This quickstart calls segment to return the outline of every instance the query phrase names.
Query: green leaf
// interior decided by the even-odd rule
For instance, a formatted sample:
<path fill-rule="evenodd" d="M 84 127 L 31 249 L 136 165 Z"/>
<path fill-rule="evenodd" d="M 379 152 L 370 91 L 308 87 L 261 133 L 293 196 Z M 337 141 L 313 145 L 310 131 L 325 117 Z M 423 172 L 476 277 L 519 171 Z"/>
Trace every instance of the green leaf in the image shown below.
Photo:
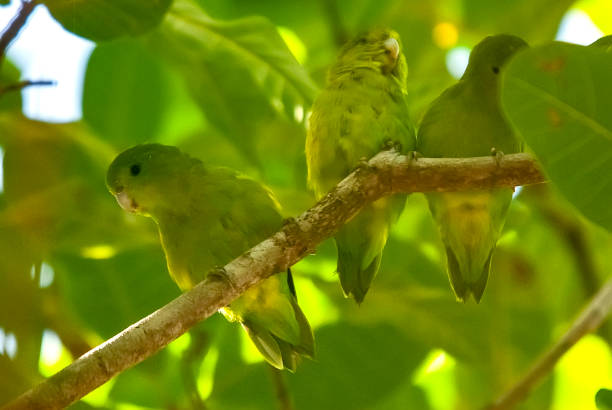
<path fill-rule="evenodd" d="M 528 50 L 517 56 L 508 67 L 503 83 L 502 100 L 507 114 L 526 142 L 538 157 L 546 173 L 567 199 L 588 218 L 606 228 L 612 230 L 612 174 L 612 117 L 609 110 L 612 105 L 612 82 L 609 77 L 612 70 L 612 54 L 605 53 L 600 49 L 561 43 L 555 43 Z"/>
<path fill-rule="evenodd" d="M 125 251 L 112 258 L 98 260 L 79 257 L 67 254 L 57 254 L 51 262 L 55 268 L 63 293 L 82 320 L 86 324 L 104 338 L 109 338 L 126 327 L 164 305 L 180 293 L 168 275 L 164 256 L 158 246 Z"/>
<path fill-rule="evenodd" d="M 161 21 L 172 0 L 42 0 L 53 16 L 64 28 L 78 35 L 97 41 L 102 41 L 128 35 L 133 36 L 141 34 L 151 29 Z"/>
<path fill-rule="evenodd" d="M 603 388 L 596 393 L 595 400 L 598 409 L 603 410 L 612 410 L 612 390 Z"/>
<path fill-rule="evenodd" d="M 205 14 L 192 0 L 177 0 L 160 28 L 148 38 L 151 48 L 162 55 L 181 72 L 194 97 L 211 123 L 246 152 L 252 152 L 254 141 L 253 131 L 257 124 L 263 124 L 283 115 L 293 120 L 296 106 L 304 107 L 311 103 L 318 90 L 303 68 L 295 59 L 277 31 L 275 26 L 263 17 L 251 17 L 226 22 L 214 20 Z"/>
<path fill-rule="evenodd" d="M 169 82 L 168 75 L 161 62 L 138 42 L 130 39 L 99 45 L 91 55 L 86 72 L 83 94 L 83 117 L 96 131 L 117 147 L 125 147 L 150 140 L 158 131 L 164 111 L 167 105 Z"/>
<path fill-rule="evenodd" d="M 6 111 L 10 110 L 20 112 L 22 107 L 22 102 L 21 93 L 18 89 L 14 91 L 10 91 L 6 93 L 0 94 L 0 111 Z M 8 61 L 4 61 L 0 75 L 0 89 L 8 85 L 18 82 L 20 77 L 20 72 L 15 66 Z"/>
<path fill-rule="evenodd" d="M 297 372 L 288 379 L 294 396 L 297 408 L 336 409 L 344 408 L 357 409 L 370 409 L 385 399 L 411 375 L 425 355 L 426 349 L 423 345 L 411 343 L 405 336 L 394 327 L 384 324 L 378 324 L 370 326 L 357 326 L 344 323 L 338 323 L 317 329 L 317 360 L 303 362 Z"/>

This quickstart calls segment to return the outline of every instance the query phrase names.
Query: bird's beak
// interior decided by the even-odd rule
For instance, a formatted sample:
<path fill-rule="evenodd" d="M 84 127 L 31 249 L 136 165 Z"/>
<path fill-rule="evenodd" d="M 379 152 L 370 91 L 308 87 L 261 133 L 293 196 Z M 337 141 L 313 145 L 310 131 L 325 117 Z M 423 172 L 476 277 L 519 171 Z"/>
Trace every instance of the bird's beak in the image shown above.
<path fill-rule="evenodd" d="M 122 191 L 115 194 L 115 197 L 119 205 L 125 210 L 129 212 L 135 212 L 137 208 L 137 205 L 135 201 L 133 201 L 125 191 Z"/>
<path fill-rule="evenodd" d="M 386 40 L 383 42 L 385 49 L 389 51 L 391 56 L 393 60 L 397 60 L 398 57 L 400 52 L 400 47 L 398 42 L 395 38 L 391 37 Z"/>

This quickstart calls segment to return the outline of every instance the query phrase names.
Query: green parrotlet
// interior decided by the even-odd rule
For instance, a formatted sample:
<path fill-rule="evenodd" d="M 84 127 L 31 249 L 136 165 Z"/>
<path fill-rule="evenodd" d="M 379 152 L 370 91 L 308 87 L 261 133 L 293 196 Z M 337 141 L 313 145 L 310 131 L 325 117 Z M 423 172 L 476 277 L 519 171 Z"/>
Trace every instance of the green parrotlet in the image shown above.
<path fill-rule="evenodd" d="M 130 212 L 150 217 L 157 223 L 170 275 L 182 290 L 188 290 L 205 278 L 208 272 L 226 264 L 282 227 L 282 219 L 271 193 L 255 181 L 227 168 L 207 166 L 174 147 L 155 144 L 146 144 L 131 148 L 118 155 L 110 165 L 107 175 L 107 186 L 122 208 Z M 299 355 L 312 357 L 314 353 L 314 339 L 309 323 L 298 305 L 290 271 L 272 276 L 250 289 L 221 311 L 228 320 L 240 323 L 264 358 L 275 368 L 295 370 Z"/>
<path fill-rule="evenodd" d="M 357 167 L 364 158 L 370 158 L 381 150 L 396 147 L 403 151 L 413 150 L 415 146 L 415 133 L 411 123 L 405 98 L 407 70 L 406 62 L 401 50 L 400 38 L 396 32 L 385 29 L 376 29 L 359 36 L 345 45 L 329 71 L 326 85 L 313 104 L 305 147 L 308 169 L 308 183 L 319 199 Z M 407 195 L 395 195 L 377 201 L 367 206 L 341 229 L 335 237 L 338 254 L 337 270 L 345 296 L 353 296 L 358 303 L 362 302 L 379 268 L 383 251 L 391 225 L 396 221 L 404 206 Z"/>
<path fill-rule="evenodd" d="M 425 114 L 419 127 L 416 150 L 426 157 L 471 157 L 505 153 L 516 153 L 522 151 L 522 145 L 502 112 L 500 98 L 500 77 L 502 68 L 514 53 L 527 45 L 522 39 L 511 35 L 497 35 L 487 37 L 475 46 L 470 55 L 468 66 L 458 83 L 445 90 L 431 105 Z M 478 303 L 485 289 L 490 270 L 491 258 L 502 229 L 512 197 L 513 190 L 509 188 L 467 192 L 426 193 L 431 212 L 439 228 L 446 251 L 448 272 L 451 285 L 458 300 L 465 302 L 471 293 Z"/>

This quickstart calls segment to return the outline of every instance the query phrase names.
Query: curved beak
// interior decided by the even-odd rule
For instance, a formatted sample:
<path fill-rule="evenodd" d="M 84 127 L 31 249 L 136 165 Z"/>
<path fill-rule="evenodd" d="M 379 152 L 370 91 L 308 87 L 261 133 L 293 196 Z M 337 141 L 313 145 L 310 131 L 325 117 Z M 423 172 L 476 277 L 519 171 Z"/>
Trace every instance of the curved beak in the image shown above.
<path fill-rule="evenodd" d="M 129 212 L 134 212 L 137 210 L 137 206 L 138 206 L 135 201 L 133 201 L 125 191 L 121 191 L 117 193 L 116 192 L 115 197 L 119 205 L 125 210 Z"/>
<path fill-rule="evenodd" d="M 386 40 L 383 42 L 385 49 L 389 51 L 392 58 L 395 60 L 398 58 L 400 51 L 400 47 L 398 42 L 396 38 L 391 37 Z"/>

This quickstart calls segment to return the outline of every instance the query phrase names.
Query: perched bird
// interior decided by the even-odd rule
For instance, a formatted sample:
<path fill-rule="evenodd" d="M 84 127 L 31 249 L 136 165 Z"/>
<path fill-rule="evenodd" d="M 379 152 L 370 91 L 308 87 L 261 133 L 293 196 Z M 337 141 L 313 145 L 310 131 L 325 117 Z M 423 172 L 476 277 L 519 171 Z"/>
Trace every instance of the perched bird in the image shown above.
<path fill-rule="evenodd" d="M 275 201 L 269 192 L 258 183 L 230 169 L 218 167 L 208 167 L 174 147 L 155 144 L 146 144 L 131 148 L 118 155 L 110 165 L 107 175 L 107 186 L 122 208 L 130 212 L 150 217 L 157 223 L 170 275 L 182 290 L 188 290 L 206 277 L 207 273 L 219 266 L 223 266 L 278 230 L 283 224 Z M 257 348 L 268 362 L 276 368 L 295 370 L 299 354 L 309 357 L 314 356 L 314 339 L 309 323 L 297 303 L 291 272 L 287 271 L 270 277 L 250 289 L 221 311 L 228 320 L 240 322 Z"/>
<path fill-rule="evenodd" d="M 500 73 L 504 65 L 514 53 L 528 45 L 521 39 L 511 35 L 494 35 L 486 38 L 476 45 L 470 54 L 468 66 L 458 83 L 445 90 L 431 105 L 425 114 L 419 127 L 416 150 L 426 157 L 470 157 L 506 153 L 522 152 L 522 145 L 502 113 L 500 99 Z M 465 302 L 471 293 L 476 301 L 480 301 L 488 279 L 492 255 L 501 232 L 513 192 L 509 187 L 500 189 L 466 192 L 426 193 L 430 209 L 438 226 L 446 249 L 448 272 L 451 285 L 457 298 Z"/>
<path fill-rule="evenodd" d="M 326 86 L 314 102 L 310 119 L 305 148 L 308 168 L 308 183 L 319 199 L 359 165 L 364 158 L 369 158 L 383 149 L 394 147 L 404 151 L 413 151 L 415 144 L 414 129 L 409 120 L 408 108 L 405 99 L 407 68 L 398 34 L 392 30 L 376 29 L 354 39 L 343 47 L 337 60 L 330 68 Z M 377 201 L 367 206 L 341 229 L 335 237 L 338 253 L 337 270 L 345 296 L 353 296 L 358 303 L 362 302 L 379 268 L 382 254 L 391 225 L 396 221 L 404 206 L 406 195 L 395 195 Z"/>

